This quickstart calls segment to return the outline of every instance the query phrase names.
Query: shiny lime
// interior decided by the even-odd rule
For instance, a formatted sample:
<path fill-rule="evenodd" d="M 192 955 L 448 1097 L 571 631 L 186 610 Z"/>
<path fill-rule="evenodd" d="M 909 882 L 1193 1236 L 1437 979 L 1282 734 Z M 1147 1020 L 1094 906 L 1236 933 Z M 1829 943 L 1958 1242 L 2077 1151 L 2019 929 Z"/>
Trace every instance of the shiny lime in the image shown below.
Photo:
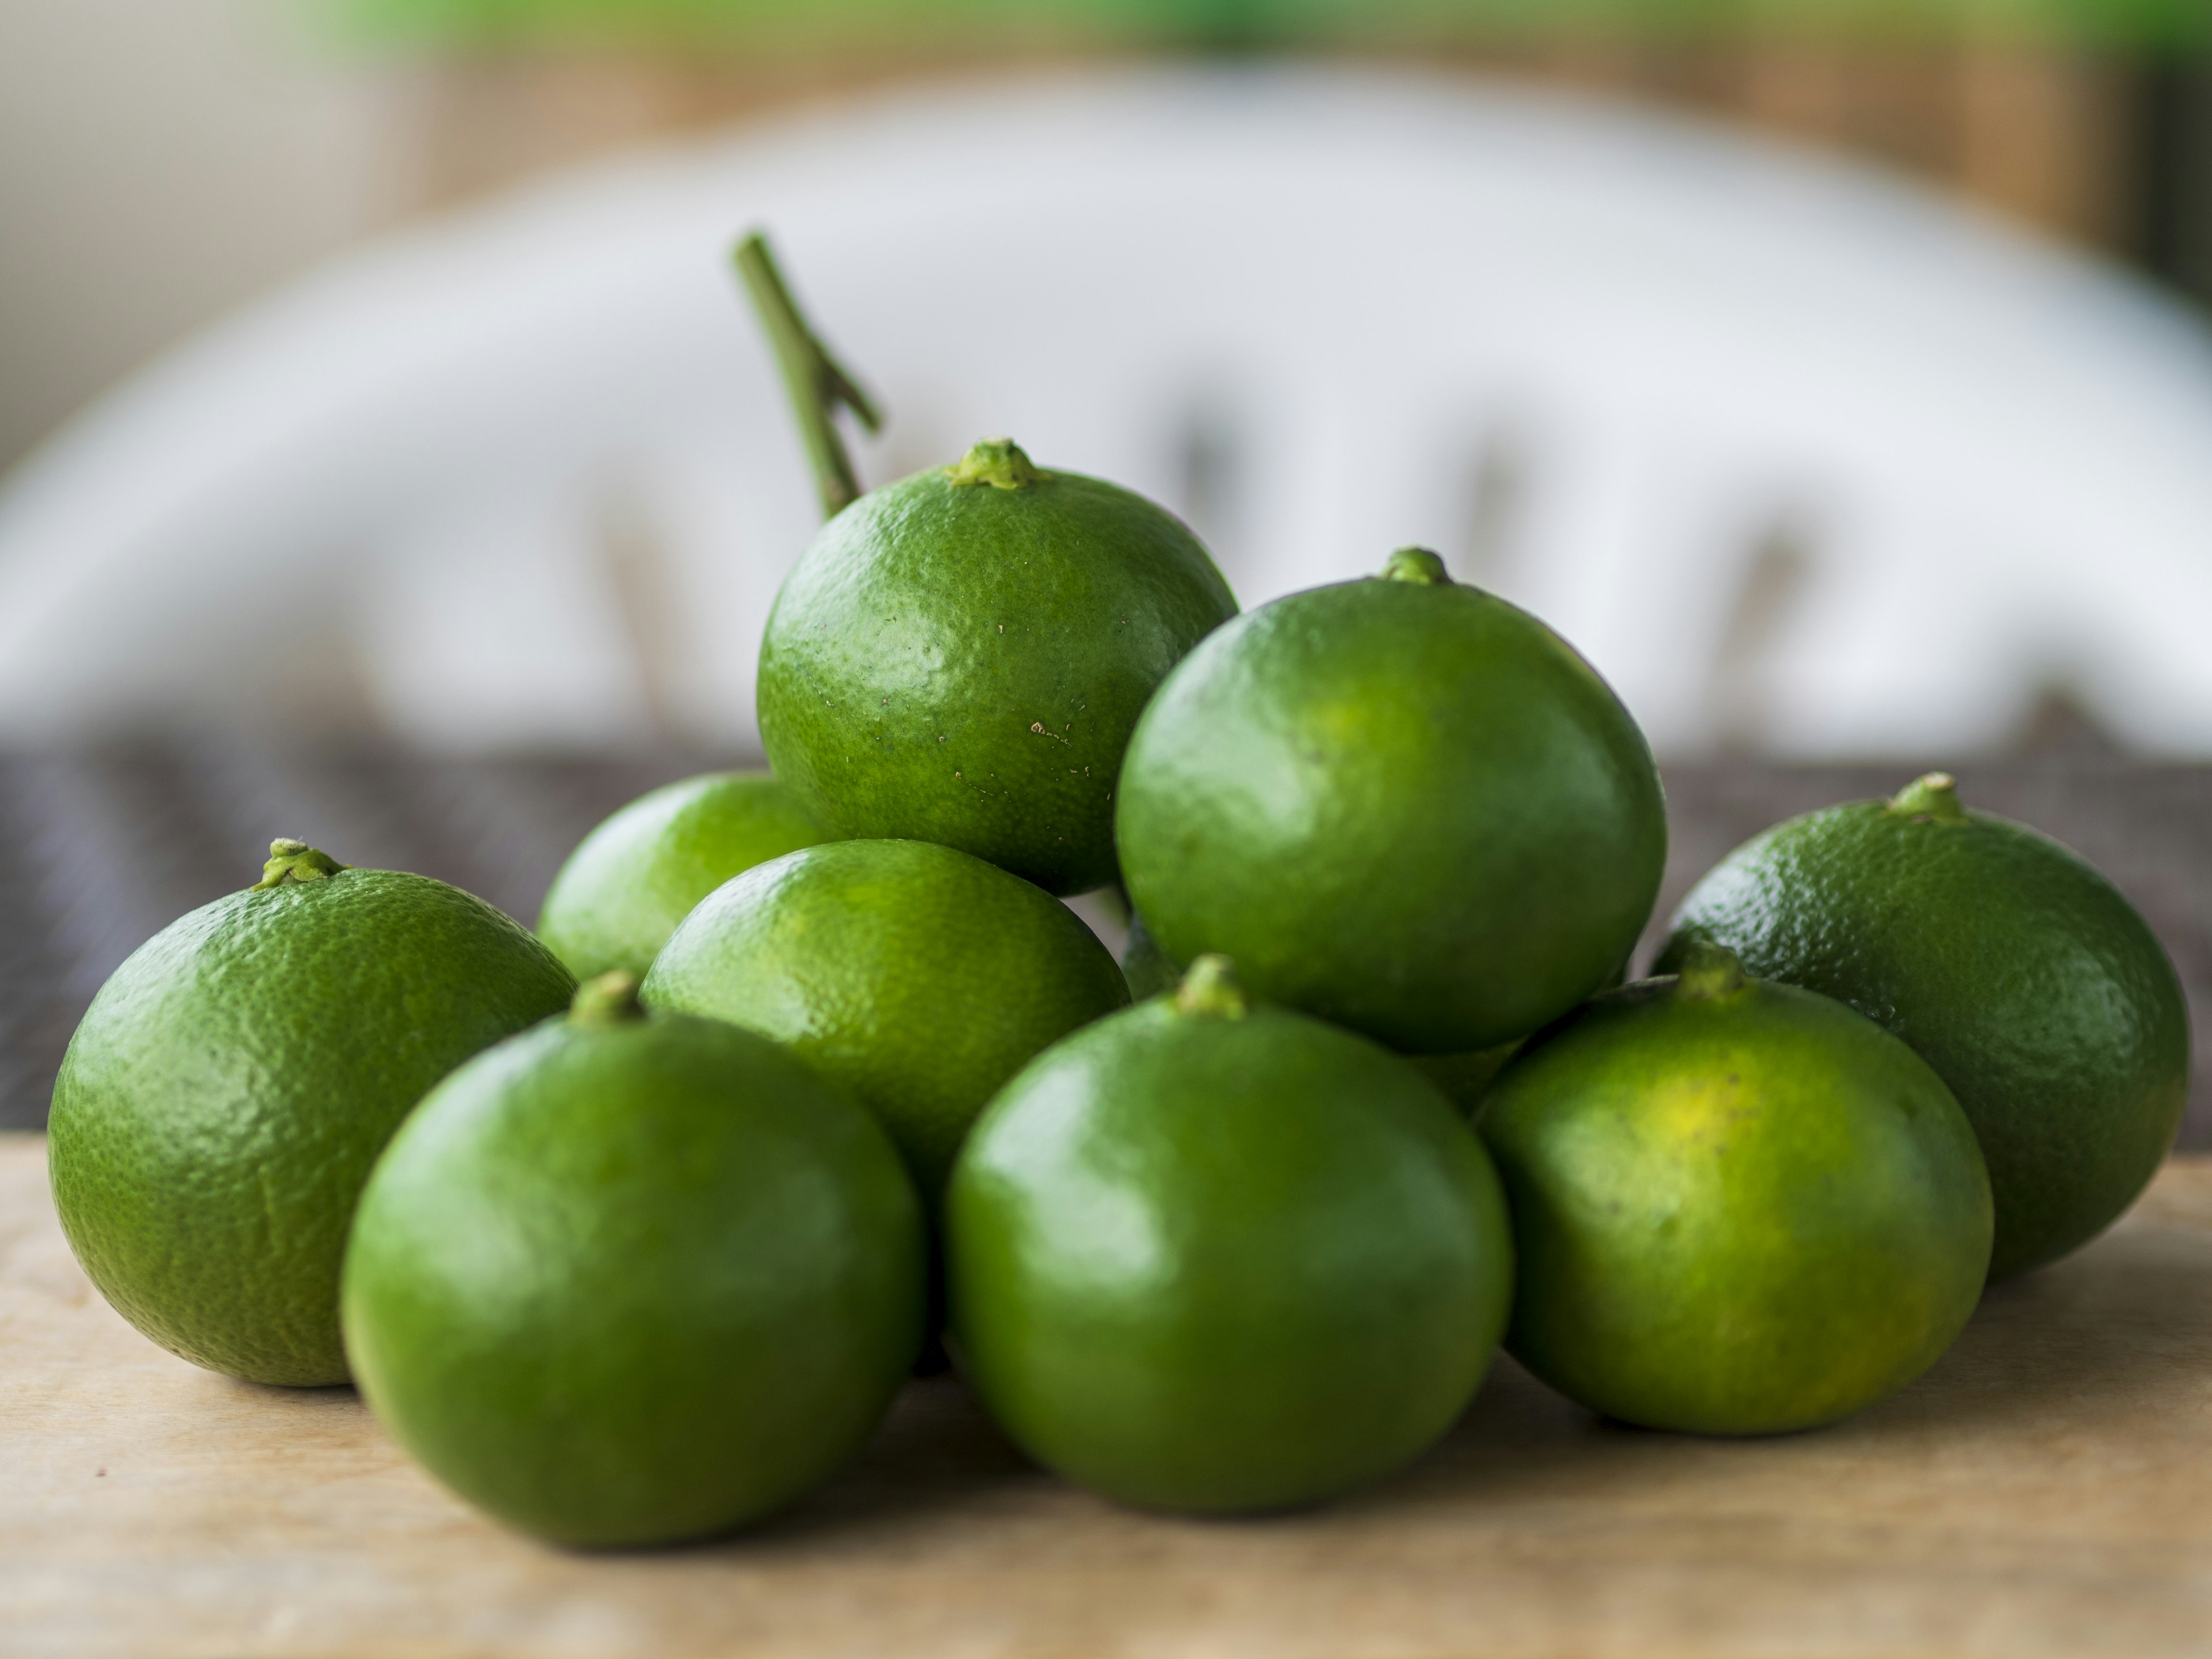
<path fill-rule="evenodd" d="M 1277 600 L 1218 629 L 1170 676 L 1133 736 L 1122 774 L 1117 824 L 1125 879 L 1133 904 L 1169 957 L 1188 962 L 1203 951 L 1228 953 L 1257 993 L 1358 1030 L 1406 1053 L 1483 1050 L 1522 1036 L 1599 988 L 1632 946 L 1656 895 L 1667 842 L 1660 783 L 1644 737 L 1612 691 L 1566 644 L 1530 616 L 1478 589 L 1451 583 L 1434 554 L 1406 549 L 1376 578 L 1322 587 Z"/>
<path fill-rule="evenodd" d="M 1091 477 L 1035 468 L 1018 447 L 1002 439 L 977 444 L 957 466 L 930 469 L 864 496 L 833 517 L 787 577 L 766 627 L 757 696 L 763 744 L 773 767 L 843 836 L 930 841 L 963 849 L 1058 894 L 1084 891 L 1115 880 L 1112 798 L 1129 731 L 1161 678 L 1199 640 L 1236 611 L 1233 597 L 1203 547 L 1176 519 L 1138 495 Z"/>
<path fill-rule="evenodd" d="M 906 1375 L 922 1334 L 927 1243 L 919 1202 L 891 1146 L 868 1115 L 775 1043 L 720 1022 L 641 1012 L 631 976 L 616 972 L 585 986 L 573 1012 L 483 1053 L 439 1085 L 393 1141 L 363 1192 L 343 1274 L 344 1335 L 365 1399 L 400 1444 L 461 1496 L 513 1526 L 566 1544 L 647 1545 L 718 1532 L 773 1513 L 842 1465 L 866 1443 Z"/>
<path fill-rule="evenodd" d="M 947 1197 L 946 1251 L 954 1340 L 968 1373 L 1001 1426 L 1038 1460 L 1073 1480 L 1132 1505 L 1204 1512 L 1266 1510 L 1316 1500 L 1401 1467 L 1444 1432 L 1472 1396 L 1492 1356 L 1511 1295 L 1510 1230 L 1491 1163 L 1450 1106 L 1412 1066 L 1362 1038 L 1290 1011 L 1249 1004 L 1218 957 L 1203 957 L 1177 990 L 1089 1027 L 1042 1054 L 994 1101 L 963 1152 Z"/>
<path fill-rule="evenodd" d="M 618 969 L 642 976 L 676 927 L 702 899 L 732 877 L 762 862 L 831 838 L 829 831 L 791 790 L 765 772 L 728 771 L 691 777 L 651 791 L 611 815 L 580 842 L 557 873 L 544 902 L 537 933 L 580 979 Z"/>
<path fill-rule="evenodd" d="M 277 842 L 261 883 L 191 912 L 145 943 L 105 983 L 73 1036 L 56 1085 L 47 1142 L 55 1200 L 67 1237 L 89 1279 L 119 1313 L 153 1340 L 196 1364 L 254 1382 L 300 1385 L 341 1383 L 349 1376 L 338 1327 L 338 1269 L 362 1183 L 393 1131 L 433 1083 L 473 1054 L 566 1006 L 574 983 L 562 965 L 520 925 L 470 894 L 418 874 L 349 868 L 296 842 Z"/>
<path fill-rule="evenodd" d="M 811 847 L 750 870 L 717 890 L 678 928 L 645 980 L 644 997 L 652 1006 L 730 1020 L 781 1042 L 873 1110 L 902 1153 L 925 1199 L 933 1201 L 971 1121 L 995 1091 L 1036 1054 L 1071 1030 L 1126 1004 L 1127 990 L 1112 956 L 1074 914 L 1040 889 L 961 851 L 922 842 L 850 841 Z"/>
<path fill-rule="evenodd" d="M 1853 803 L 1789 820 L 1744 844 L 1705 877 L 1674 915 L 1669 963 L 1695 938 L 1711 938 L 1737 951 L 1749 972 L 1818 991 L 1849 1005 L 1911 1044 L 1949 1085 L 1974 1127 L 1988 1164 L 1997 1216 L 1992 1278 L 2030 1269 L 2072 1250 L 2105 1230 L 2144 1188 L 2172 1142 L 2185 1106 L 2191 1065 L 2189 1018 L 2174 967 L 2142 917 L 2107 879 L 2066 848 L 2021 824 L 1961 807 L 1953 780 L 1936 773 L 1889 800 Z"/>
<path fill-rule="evenodd" d="M 1727 951 L 1701 945 L 1680 974 L 1603 994 L 1533 1042 L 1488 1090 L 1480 1122 L 1512 1208 L 1519 1272 L 1509 1350 L 1539 1376 L 1582 1404 L 1633 1424 L 1711 1434 L 1754 1434 L 1809 1428 L 1848 1416 L 1902 1388 L 1940 1357 L 1975 1308 L 1993 1236 L 1989 1184 L 1970 1125 L 1942 1080 L 1906 1046 L 1835 1001 L 1795 988 L 1745 978 Z"/>

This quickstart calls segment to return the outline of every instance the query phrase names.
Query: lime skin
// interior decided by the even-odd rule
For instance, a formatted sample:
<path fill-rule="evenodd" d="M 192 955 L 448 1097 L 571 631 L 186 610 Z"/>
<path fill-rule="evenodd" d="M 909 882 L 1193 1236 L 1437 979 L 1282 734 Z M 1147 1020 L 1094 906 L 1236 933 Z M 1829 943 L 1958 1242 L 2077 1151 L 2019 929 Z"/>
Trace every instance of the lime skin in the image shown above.
<path fill-rule="evenodd" d="M 720 1532 L 780 1510 L 846 1462 L 866 1442 L 906 1375 L 921 1339 L 927 1245 L 920 1206 L 892 1147 L 866 1113 L 775 1044 L 731 1025 L 678 1016 L 599 1022 L 582 1017 L 551 1021 L 481 1054 L 438 1086 L 394 1139 L 364 1192 L 343 1280 L 345 1338 L 365 1399 L 394 1438 L 453 1491 L 513 1527 L 566 1545 L 651 1545 Z"/>
<path fill-rule="evenodd" d="M 1002 1427 L 1041 1463 L 1120 1503 L 1209 1514 L 1273 1510 L 1316 1501 L 1403 1466 L 1444 1432 L 1472 1397 L 1493 1355 L 1512 1294 L 1510 1227 L 1491 1164 L 1450 1105 L 1407 1063 L 1365 1040 L 1285 1009 L 1194 1006 L 1185 992 L 1148 1000 L 1077 1033 L 1036 1059 L 994 1101 L 963 1149 L 947 1195 L 945 1247 L 955 1355 Z"/>
<path fill-rule="evenodd" d="M 1513 1218 L 1519 1273 L 1509 1350 L 1540 1378 L 1581 1404 L 1631 1424 L 1708 1434 L 1763 1434 L 1811 1428 L 1844 1418 L 1902 1388 L 1941 1356 L 1977 1305 L 1993 1231 L 1988 1181 L 1969 1124 L 1942 1079 L 1907 1047 L 1837 1002 L 1794 988 L 1742 978 L 1730 958 L 1604 994 L 1534 1039 L 1488 1090 L 1480 1129 L 1497 1161 Z"/>
<path fill-rule="evenodd" d="M 1434 555 L 1407 549 L 1391 562 L 1398 579 L 1367 579 L 1296 593 L 1246 614 L 1212 634 L 1170 677 L 1137 726 L 1122 771 L 1116 823 L 1125 881 L 1133 904 L 1170 958 L 1226 953 L 1256 994 L 1357 1030 L 1404 1054 L 1485 1050 L 1524 1036 L 1595 991 L 1632 946 L 1657 894 L 1667 842 L 1662 788 L 1646 742 L 1613 692 L 1569 647 L 1531 617 L 1477 589 L 1449 582 Z"/>
<path fill-rule="evenodd" d="M 1177 520 L 1140 496 L 1092 477 L 1034 470 L 1015 446 L 979 444 L 958 467 L 930 469 L 864 496 L 831 520 L 787 577 L 767 624 L 757 696 L 763 745 L 775 769 L 842 836 L 932 841 L 963 849 L 1060 895 L 1089 890 L 1115 880 L 1112 799 L 1125 745 L 1142 707 L 1172 665 L 1237 606 L 1206 551 Z"/>
<path fill-rule="evenodd" d="M 2105 878 L 2064 848 L 2021 824 L 1960 807 L 1950 778 L 1931 774 L 1890 801 L 1856 802 L 1789 820 L 1739 848 L 1704 878 L 1677 912 L 1662 968 L 1699 937 L 1734 949 L 1750 973 L 1816 990 L 1857 1009 L 1912 1047 L 1952 1088 L 1979 1138 L 1996 1200 L 1996 1232 L 1990 1277 L 2007 1277 L 2064 1255 L 2104 1231 L 2143 1190 L 2172 1145 L 2186 1104 L 2191 1040 L 2183 992 L 2172 964 L 2142 917 Z"/>
<path fill-rule="evenodd" d="M 544 902 L 537 932 L 580 981 L 616 969 L 642 976 L 673 930 L 698 902 L 729 878 L 762 862 L 831 838 L 830 833 L 793 792 L 763 770 L 712 772 L 663 786 L 626 805 L 592 830 L 576 847 L 555 878 Z"/>
<path fill-rule="evenodd" d="M 1127 1004 L 1127 989 L 1113 957 L 1076 915 L 1039 888 L 955 848 L 920 842 L 855 841 L 823 843 L 755 867 L 716 890 L 676 931 L 644 981 L 643 999 L 655 1007 L 728 1020 L 781 1042 L 874 1112 L 902 1152 L 926 1202 L 933 1205 L 969 1126 L 997 1090 L 1036 1054 L 1073 1029 Z"/>
<path fill-rule="evenodd" d="M 413 873 L 341 869 L 327 877 L 235 893 L 187 915 L 140 947 L 103 986 L 73 1037 L 57 1081 L 48 1135 L 56 1207 L 79 1262 L 115 1310 L 155 1342 L 195 1364 L 253 1382 L 313 1387 L 348 1380 L 338 1322 L 339 1267 L 356 1200 L 376 1158 L 406 1115 L 438 1079 L 475 1053 L 566 1006 L 574 984 L 562 964 L 520 926 L 470 894 Z"/>

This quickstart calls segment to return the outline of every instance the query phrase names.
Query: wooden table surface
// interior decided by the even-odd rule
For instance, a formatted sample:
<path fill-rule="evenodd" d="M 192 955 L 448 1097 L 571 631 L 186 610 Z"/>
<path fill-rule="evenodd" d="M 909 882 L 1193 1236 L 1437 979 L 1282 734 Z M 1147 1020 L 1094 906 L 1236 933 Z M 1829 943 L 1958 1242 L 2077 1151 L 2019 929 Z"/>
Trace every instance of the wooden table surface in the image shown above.
<path fill-rule="evenodd" d="M 200 1371 L 146 1343 L 108 1310 L 76 1270 L 52 1216 L 39 1138 L 0 1137 L 0 1653 L 165 1656 L 489 1655 L 1314 1656 L 1876 1654 L 2148 1656 L 2212 1653 L 2212 1158 L 2178 1158 L 2119 1229 L 2069 1262 L 1993 1291 L 1953 1353 L 1905 1395 L 1836 1430 L 1754 1443 L 1705 1441 L 1613 1427 L 1573 1408 L 1504 1361 L 1457 1430 L 1413 1469 L 1348 1499 L 1297 1516 L 1234 1523 L 1174 1521 L 1115 1509 L 1026 1467 L 956 1380 L 914 1383 L 861 1462 L 789 1515 L 744 1537 L 686 1551 L 584 1557 L 507 1534 L 465 1510 L 404 1461 L 349 1391 L 263 1389 Z"/>

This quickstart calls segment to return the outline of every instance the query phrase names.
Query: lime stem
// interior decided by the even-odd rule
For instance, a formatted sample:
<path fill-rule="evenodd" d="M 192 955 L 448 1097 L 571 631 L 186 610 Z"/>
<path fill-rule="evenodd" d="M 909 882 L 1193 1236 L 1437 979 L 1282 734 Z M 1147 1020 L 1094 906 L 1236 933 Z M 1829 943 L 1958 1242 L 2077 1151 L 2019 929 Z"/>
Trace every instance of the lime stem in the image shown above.
<path fill-rule="evenodd" d="M 1686 946 L 1678 973 L 1676 997 L 1693 1000 L 1717 1000 L 1739 991 L 1747 981 L 1739 960 L 1733 951 L 1707 939 L 1692 939 Z"/>
<path fill-rule="evenodd" d="M 248 890 L 265 890 L 285 884 L 322 880 L 349 867 L 299 840 L 281 837 L 271 841 L 269 858 L 264 865 L 262 878 Z"/>
<path fill-rule="evenodd" d="M 596 1027 L 612 1026 L 644 1019 L 647 1016 L 639 999 L 640 979 L 635 973 L 617 969 L 599 975 L 580 984 L 572 1000 L 569 1016 L 572 1022 Z"/>
<path fill-rule="evenodd" d="M 753 230 L 733 250 L 734 263 L 775 355 L 817 483 L 825 519 L 833 517 L 862 493 L 835 417 L 838 407 L 848 408 L 868 433 L 878 431 L 882 418 L 871 398 L 833 358 L 808 325 L 788 289 L 762 231 Z"/>
<path fill-rule="evenodd" d="M 1236 975 L 1230 957 L 1216 953 L 1204 953 L 1196 957 L 1187 970 L 1174 996 L 1176 1011 L 1187 1016 L 1233 1019 L 1243 1018 L 1249 1011 L 1250 1002 Z"/>
<path fill-rule="evenodd" d="M 1389 556 L 1379 575 L 1384 580 L 1431 586 L 1454 586 L 1442 557 L 1432 551 L 1415 545 L 1398 549 Z"/>
<path fill-rule="evenodd" d="M 969 448 L 959 463 L 945 470 L 952 484 L 961 487 L 985 484 L 1001 489 L 1018 489 L 1048 476 L 1036 467 L 1021 447 L 1009 438 L 981 439 Z"/>
<path fill-rule="evenodd" d="M 1926 774 L 1902 789 L 1888 804 L 1890 812 L 1949 825 L 1962 825 L 1971 822 L 1958 796 L 1955 780 L 1950 774 L 1938 771 Z"/>

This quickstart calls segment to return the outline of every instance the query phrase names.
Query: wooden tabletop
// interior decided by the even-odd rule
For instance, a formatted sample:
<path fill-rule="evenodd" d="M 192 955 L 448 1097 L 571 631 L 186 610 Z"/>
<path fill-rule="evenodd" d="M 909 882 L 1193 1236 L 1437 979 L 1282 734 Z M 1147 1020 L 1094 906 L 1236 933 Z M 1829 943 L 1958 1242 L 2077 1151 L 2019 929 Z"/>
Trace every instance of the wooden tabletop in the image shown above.
<path fill-rule="evenodd" d="M 1613 1427 L 1566 1404 L 1505 1360 L 1445 1443 L 1405 1474 L 1331 1506 L 1261 1522 L 1192 1522 L 1119 1510 L 1027 1467 L 956 1380 L 915 1382 L 861 1462 L 779 1522 L 709 1547 L 596 1557 L 557 1552 L 504 1532 L 459 1504 L 406 1462 L 348 1389 L 290 1391 L 245 1385 L 192 1368 L 140 1339 L 94 1294 L 69 1255 L 48 1203 L 41 1139 L 0 1136 L 0 1653 L 46 1656 L 617 1655 L 1311 1656 L 1312 1659 L 1541 1655 L 2172 1655 L 2212 1653 L 2212 1158 L 2178 1158 L 2119 1229 L 2071 1261 L 1993 1291 L 1951 1355 L 1905 1395 L 1835 1430 L 1757 1442 L 1706 1441 Z"/>

